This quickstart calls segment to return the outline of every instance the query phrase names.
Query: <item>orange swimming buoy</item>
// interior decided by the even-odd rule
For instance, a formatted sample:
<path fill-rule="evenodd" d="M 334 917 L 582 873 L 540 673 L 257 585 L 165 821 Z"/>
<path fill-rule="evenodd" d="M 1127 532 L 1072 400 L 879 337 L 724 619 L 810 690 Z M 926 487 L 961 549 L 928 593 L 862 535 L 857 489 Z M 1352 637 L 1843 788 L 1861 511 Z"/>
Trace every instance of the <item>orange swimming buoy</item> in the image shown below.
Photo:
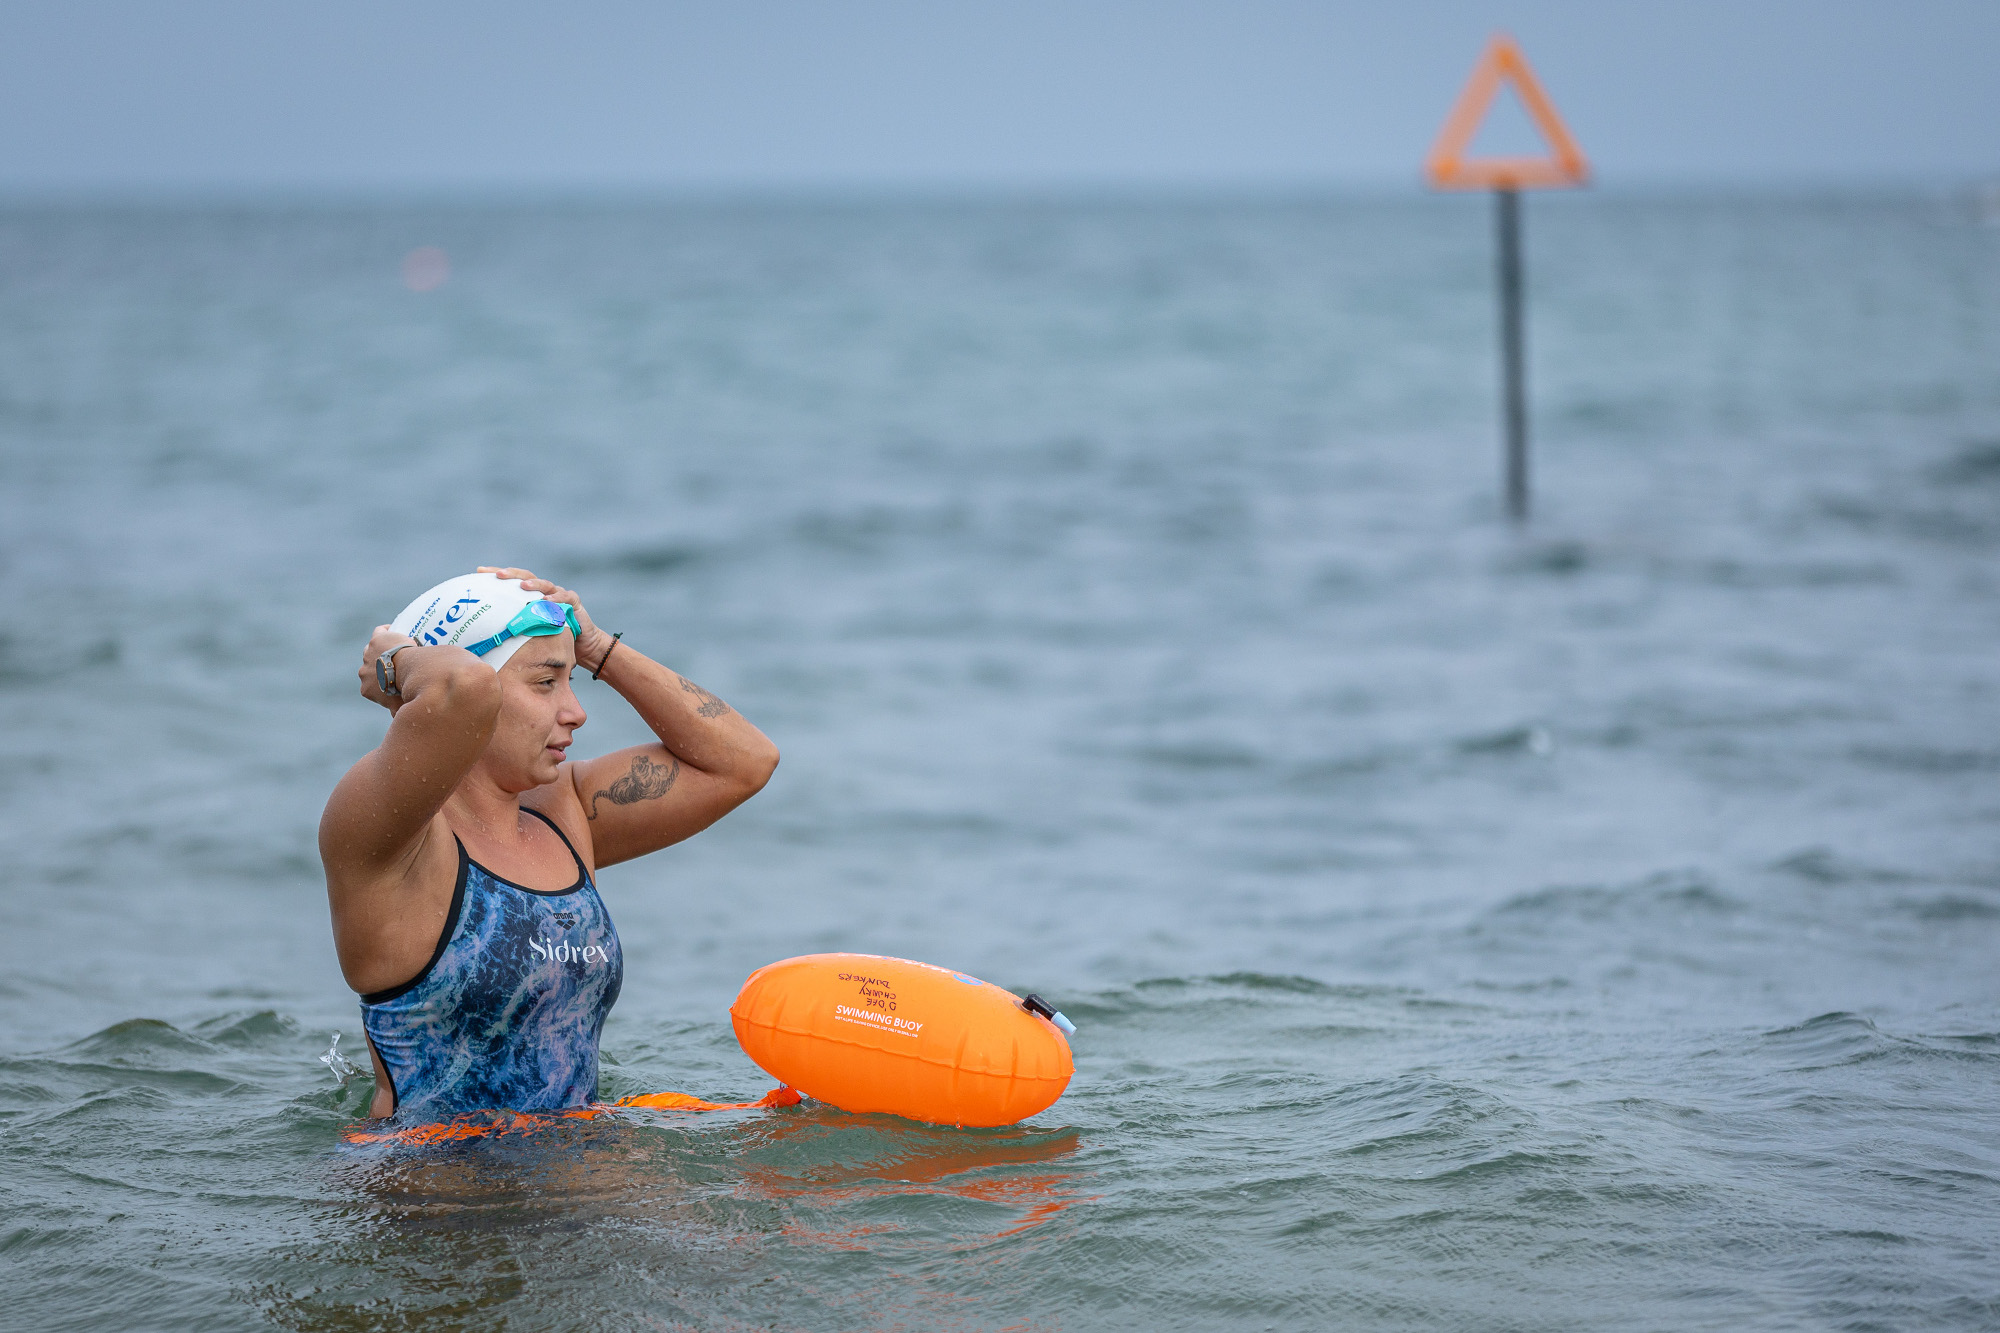
<path fill-rule="evenodd" d="M 1064 1091 L 1075 1070 L 1065 1031 L 1074 1031 L 1068 1020 L 1033 995 L 1023 998 L 961 973 L 919 962 L 864 954 L 832 953 L 798 957 L 767 965 L 749 977 L 729 1011 L 739 1042 L 752 1060 L 786 1086 L 851 1113 L 886 1112 L 929 1123 L 981 1127 L 1011 1124 L 1050 1107 Z"/>

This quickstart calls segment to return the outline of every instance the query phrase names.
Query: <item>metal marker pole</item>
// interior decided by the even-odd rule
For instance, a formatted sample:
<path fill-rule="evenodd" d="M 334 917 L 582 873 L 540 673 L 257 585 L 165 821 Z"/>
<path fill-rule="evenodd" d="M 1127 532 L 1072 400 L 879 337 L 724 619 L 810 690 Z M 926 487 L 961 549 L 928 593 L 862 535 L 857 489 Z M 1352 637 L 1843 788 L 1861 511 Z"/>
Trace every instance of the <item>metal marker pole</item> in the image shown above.
<path fill-rule="evenodd" d="M 1510 186 L 1495 190 L 1498 257 L 1503 424 L 1505 441 L 1505 487 L 1508 516 L 1517 523 L 1525 522 L 1529 513 L 1527 414 L 1525 379 L 1523 290 L 1518 191 Z"/>

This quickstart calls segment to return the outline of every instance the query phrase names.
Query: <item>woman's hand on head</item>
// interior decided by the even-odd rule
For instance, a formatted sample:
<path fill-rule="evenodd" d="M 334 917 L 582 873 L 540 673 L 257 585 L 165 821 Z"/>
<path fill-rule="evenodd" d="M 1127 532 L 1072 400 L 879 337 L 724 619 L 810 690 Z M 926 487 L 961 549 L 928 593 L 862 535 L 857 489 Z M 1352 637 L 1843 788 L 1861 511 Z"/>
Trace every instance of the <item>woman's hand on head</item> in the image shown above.
<path fill-rule="evenodd" d="M 575 648 L 577 664 L 587 670 L 601 662 L 604 654 L 611 646 L 611 636 L 595 626 L 577 594 L 521 568 L 481 566 L 475 572 L 493 574 L 502 579 L 519 581 L 526 590 L 540 593 L 548 600 L 568 605 L 573 609 L 580 629 Z"/>
<path fill-rule="evenodd" d="M 376 671 L 376 662 L 381 654 L 401 644 L 416 642 L 408 636 L 398 633 L 390 625 L 377 625 L 364 649 L 362 664 L 358 672 L 363 697 L 389 710 L 393 716 L 402 702 L 399 697 L 386 695 L 380 689 Z"/>

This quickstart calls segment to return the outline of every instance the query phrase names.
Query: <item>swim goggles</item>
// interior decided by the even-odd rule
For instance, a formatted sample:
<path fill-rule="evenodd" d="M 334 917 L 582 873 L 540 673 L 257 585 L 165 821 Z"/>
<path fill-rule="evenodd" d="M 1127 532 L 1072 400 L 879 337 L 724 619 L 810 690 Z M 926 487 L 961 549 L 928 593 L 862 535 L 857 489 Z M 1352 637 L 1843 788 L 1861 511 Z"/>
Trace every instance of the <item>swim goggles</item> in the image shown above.
<path fill-rule="evenodd" d="M 464 645 L 474 656 L 483 656 L 511 638 L 555 635 L 566 629 L 580 638 L 580 628 L 572 607 L 566 604 L 545 599 L 529 603 L 518 613 L 499 634 L 474 644 Z"/>

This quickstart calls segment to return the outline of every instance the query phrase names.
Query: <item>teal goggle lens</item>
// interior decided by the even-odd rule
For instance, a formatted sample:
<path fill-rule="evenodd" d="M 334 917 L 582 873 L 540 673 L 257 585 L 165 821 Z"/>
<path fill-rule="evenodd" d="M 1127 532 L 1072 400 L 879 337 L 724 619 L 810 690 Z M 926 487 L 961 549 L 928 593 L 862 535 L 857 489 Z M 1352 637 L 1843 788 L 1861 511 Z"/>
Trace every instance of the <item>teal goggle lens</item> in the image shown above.
<path fill-rule="evenodd" d="M 574 634 L 580 632 L 572 609 L 566 604 L 544 599 L 529 604 L 510 621 L 507 628 L 511 635 L 540 636 L 556 634 L 568 629 Z"/>

